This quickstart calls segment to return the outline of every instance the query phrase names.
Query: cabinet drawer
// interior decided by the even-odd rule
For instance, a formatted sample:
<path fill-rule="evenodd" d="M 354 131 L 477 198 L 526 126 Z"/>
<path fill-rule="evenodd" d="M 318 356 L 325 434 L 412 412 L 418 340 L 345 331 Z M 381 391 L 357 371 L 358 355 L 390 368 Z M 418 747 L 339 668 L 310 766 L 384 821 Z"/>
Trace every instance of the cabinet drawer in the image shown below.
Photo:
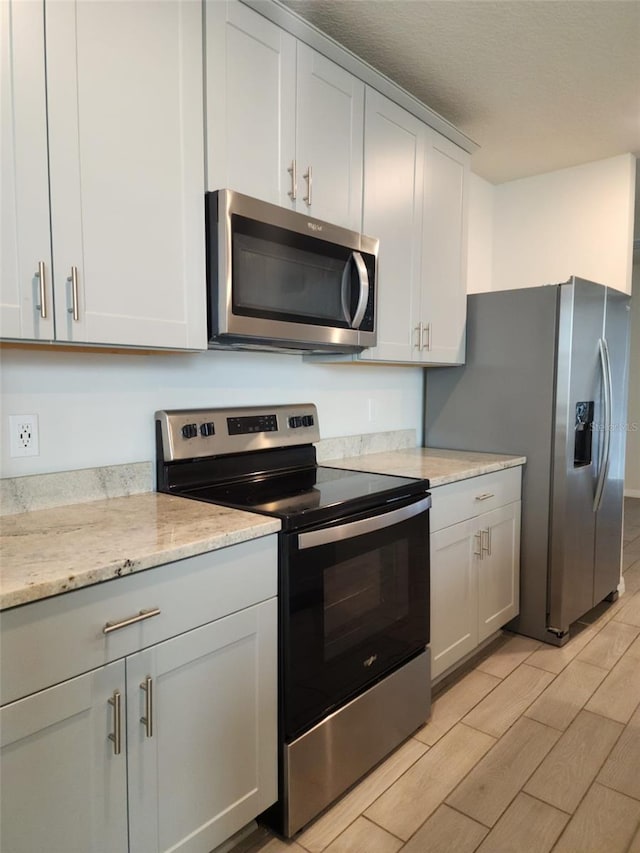
<path fill-rule="evenodd" d="M 2 613 L 0 642 L 0 702 L 4 704 L 92 669 L 276 595 L 277 587 L 277 536 L 268 536 L 239 544 L 8 610 Z M 104 634 L 106 623 L 119 623 L 144 611 L 158 609 L 161 613 Z"/>
<path fill-rule="evenodd" d="M 499 471 L 432 488 L 432 506 L 430 514 L 430 530 L 435 531 L 520 499 L 521 495 L 521 465 Z"/>

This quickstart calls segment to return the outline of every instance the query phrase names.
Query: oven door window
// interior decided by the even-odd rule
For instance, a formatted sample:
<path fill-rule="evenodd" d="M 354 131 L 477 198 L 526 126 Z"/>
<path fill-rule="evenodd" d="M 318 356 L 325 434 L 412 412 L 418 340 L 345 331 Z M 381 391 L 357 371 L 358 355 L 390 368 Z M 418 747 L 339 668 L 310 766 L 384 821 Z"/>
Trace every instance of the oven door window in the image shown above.
<path fill-rule="evenodd" d="M 283 656 L 283 704 L 286 737 L 293 738 L 385 674 L 424 648 L 429 640 L 429 583 L 428 510 L 406 520 L 360 535 L 301 549 L 296 534 L 287 534 L 288 545 L 284 549 L 282 618 Z M 383 512 L 373 516 L 384 525 L 386 516 Z M 328 531 L 338 531 L 341 525 L 333 525 Z"/>
<path fill-rule="evenodd" d="M 407 540 L 402 540 L 381 547 L 375 551 L 357 555 L 325 569 L 323 576 L 323 655 L 325 663 L 346 654 L 405 620 L 409 615 L 409 557 Z"/>
<path fill-rule="evenodd" d="M 363 322 L 359 309 L 361 293 L 360 273 L 354 255 L 366 265 L 367 281 L 373 279 L 373 258 L 323 240 L 234 215 L 232 219 L 232 249 L 233 257 L 232 308 L 235 315 L 347 329 L 354 327 L 371 330 L 373 319 L 370 310 Z"/>

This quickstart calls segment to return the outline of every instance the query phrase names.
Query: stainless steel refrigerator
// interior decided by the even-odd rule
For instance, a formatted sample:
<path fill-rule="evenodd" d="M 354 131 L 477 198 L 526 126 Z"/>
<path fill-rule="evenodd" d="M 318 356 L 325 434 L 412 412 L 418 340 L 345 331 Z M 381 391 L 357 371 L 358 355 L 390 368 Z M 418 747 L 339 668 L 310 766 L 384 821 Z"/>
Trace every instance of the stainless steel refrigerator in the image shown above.
<path fill-rule="evenodd" d="M 571 625 L 605 598 L 615 599 L 620 578 L 629 345 L 629 296 L 599 284 L 574 278 L 562 284 L 470 295 L 468 301 L 466 365 L 456 368 L 434 368 L 426 371 L 425 446 L 527 455 L 523 478 L 520 613 L 509 629 L 559 646 L 569 638 Z"/>

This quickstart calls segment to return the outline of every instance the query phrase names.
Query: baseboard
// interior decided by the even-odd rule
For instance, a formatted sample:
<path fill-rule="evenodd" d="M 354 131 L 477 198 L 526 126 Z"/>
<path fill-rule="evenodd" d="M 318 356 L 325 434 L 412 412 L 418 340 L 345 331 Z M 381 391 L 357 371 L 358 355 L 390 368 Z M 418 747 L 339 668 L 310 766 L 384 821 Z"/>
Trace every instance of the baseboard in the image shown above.
<path fill-rule="evenodd" d="M 624 492 L 624 496 L 627 497 L 636 498 L 640 498 L 640 489 L 625 489 Z"/>

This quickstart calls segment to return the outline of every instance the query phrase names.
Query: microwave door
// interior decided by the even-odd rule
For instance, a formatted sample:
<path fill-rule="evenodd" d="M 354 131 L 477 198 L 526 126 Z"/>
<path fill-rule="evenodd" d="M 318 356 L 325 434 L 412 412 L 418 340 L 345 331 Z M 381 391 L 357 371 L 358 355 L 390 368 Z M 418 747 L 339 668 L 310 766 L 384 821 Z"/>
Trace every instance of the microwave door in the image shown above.
<path fill-rule="evenodd" d="M 360 252 L 354 251 L 349 257 L 343 270 L 341 294 L 344 317 L 351 329 L 359 329 L 365 314 L 369 298 L 369 276 L 364 260 Z M 351 308 L 354 301 L 351 293 L 357 289 L 357 303 L 352 317 Z M 352 268 L 355 268 L 357 277 L 355 287 L 352 275 Z"/>

